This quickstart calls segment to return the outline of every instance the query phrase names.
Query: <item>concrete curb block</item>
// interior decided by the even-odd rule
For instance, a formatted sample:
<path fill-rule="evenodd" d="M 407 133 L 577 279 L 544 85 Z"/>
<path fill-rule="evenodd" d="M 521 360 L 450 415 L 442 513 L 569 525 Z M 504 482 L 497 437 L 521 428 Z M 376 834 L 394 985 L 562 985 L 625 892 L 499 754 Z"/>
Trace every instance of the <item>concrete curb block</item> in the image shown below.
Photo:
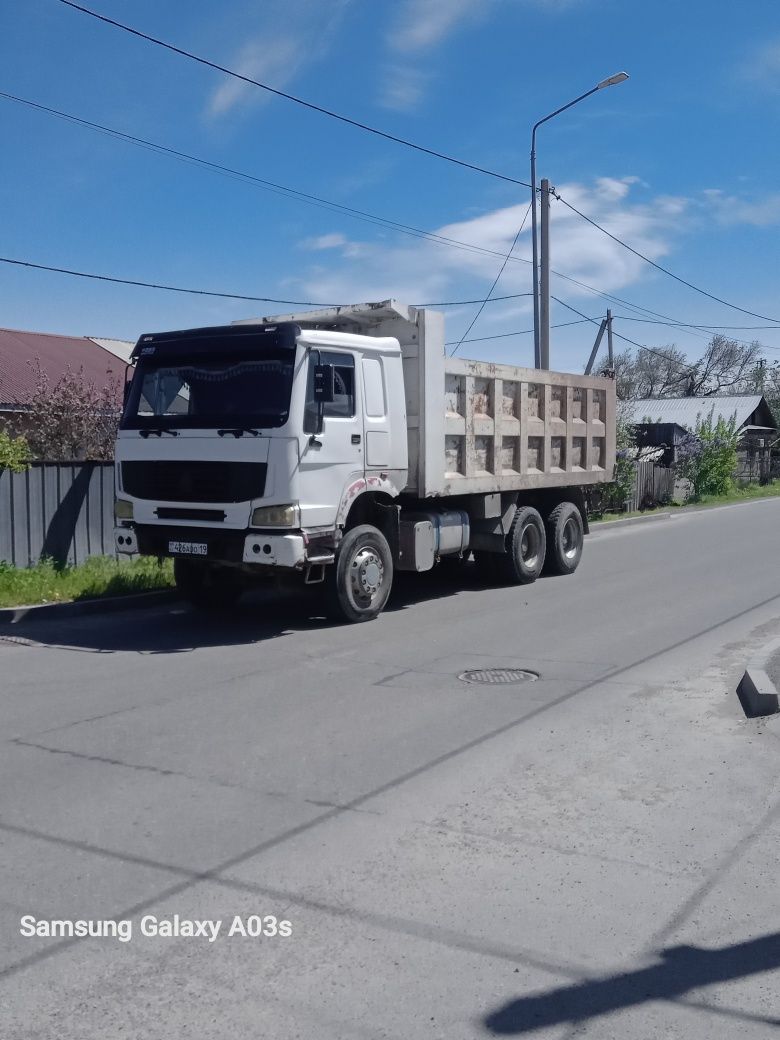
<path fill-rule="evenodd" d="M 591 533 L 595 533 L 600 530 L 646 523 L 656 521 L 672 519 L 672 514 L 669 512 L 655 512 L 646 516 L 632 517 L 607 521 L 594 521 L 591 526 Z"/>
<path fill-rule="evenodd" d="M 0 626 L 46 620 L 57 620 L 99 613 L 113 613 L 131 610 L 148 608 L 176 601 L 178 597 L 175 589 L 96 599 L 0 609 Z"/>
<path fill-rule="evenodd" d="M 736 691 L 747 717 L 771 716 L 780 712 L 780 696 L 773 682 L 766 671 L 766 666 L 769 661 L 780 648 L 780 640 L 775 639 L 763 647 L 759 654 L 750 660 Z"/>

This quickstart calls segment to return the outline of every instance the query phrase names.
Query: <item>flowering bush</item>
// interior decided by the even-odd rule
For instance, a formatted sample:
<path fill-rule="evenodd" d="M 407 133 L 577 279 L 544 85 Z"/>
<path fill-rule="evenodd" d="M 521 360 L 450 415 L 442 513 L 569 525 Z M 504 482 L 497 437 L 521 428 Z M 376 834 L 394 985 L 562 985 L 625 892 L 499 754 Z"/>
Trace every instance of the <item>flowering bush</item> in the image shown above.
<path fill-rule="evenodd" d="M 707 418 L 697 417 L 696 425 L 678 447 L 676 466 L 679 475 L 690 482 L 694 499 L 699 499 L 705 495 L 721 495 L 729 493 L 734 487 L 733 475 L 737 465 L 737 452 L 738 434 L 735 415 L 727 422 L 722 418 L 714 422 L 714 406 Z"/>
<path fill-rule="evenodd" d="M 26 437 L 32 454 L 35 458 L 51 460 L 113 459 L 114 441 L 121 411 L 121 385 L 108 371 L 105 385 L 100 387 L 85 377 L 83 370 L 74 373 L 70 368 L 55 382 L 51 382 L 37 357 L 31 364 L 35 372 L 35 388 L 25 418 Z"/>

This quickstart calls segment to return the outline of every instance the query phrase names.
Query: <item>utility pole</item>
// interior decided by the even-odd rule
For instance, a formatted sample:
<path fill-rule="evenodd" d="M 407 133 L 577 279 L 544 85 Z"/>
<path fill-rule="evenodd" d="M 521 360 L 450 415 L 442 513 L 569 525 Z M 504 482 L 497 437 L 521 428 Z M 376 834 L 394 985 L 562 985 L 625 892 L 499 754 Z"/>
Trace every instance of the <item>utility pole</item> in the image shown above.
<path fill-rule="evenodd" d="M 549 339 L 550 335 L 550 264 L 549 241 L 550 197 L 550 187 L 549 180 L 541 179 L 540 202 L 541 206 L 540 277 L 539 338 L 540 343 L 539 352 L 539 368 L 549 371 L 550 363 Z"/>
<path fill-rule="evenodd" d="M 606 316 L 608 343 L 608 366 L 610 371 L 614 371 L 613 335 L 612 324 L 612 317 L 611 310 L 607 309 Z"/>

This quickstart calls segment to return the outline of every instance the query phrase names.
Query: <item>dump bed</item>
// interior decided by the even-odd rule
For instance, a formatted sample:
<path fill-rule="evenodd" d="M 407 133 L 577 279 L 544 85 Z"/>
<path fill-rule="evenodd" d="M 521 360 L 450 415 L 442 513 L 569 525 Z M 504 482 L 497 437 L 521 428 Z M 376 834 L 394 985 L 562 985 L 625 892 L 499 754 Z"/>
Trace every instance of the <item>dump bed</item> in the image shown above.
<path fill-rule="evenodd" d="M 444 317 L 441 313 L 387 301 L 262 319 L 295 321 L 303 327 L 398 338 L 402 350 L 409 450 L 409 478 L 406 491 L 424 497 L 593 484 L 612 480 L 615 457 L 615 387 L 613 379 L 532 369 L 444 356 Z"/>

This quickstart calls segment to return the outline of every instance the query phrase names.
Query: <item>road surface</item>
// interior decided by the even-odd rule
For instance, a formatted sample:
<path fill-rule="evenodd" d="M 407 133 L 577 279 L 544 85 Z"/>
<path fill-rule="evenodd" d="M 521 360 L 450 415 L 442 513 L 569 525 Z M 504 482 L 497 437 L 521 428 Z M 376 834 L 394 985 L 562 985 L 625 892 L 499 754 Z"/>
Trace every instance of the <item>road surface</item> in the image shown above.
<path fill-rule="evenodd" d="M 569 1038 L 771 1037 L 780 1023 L 780 911 L 776 889 L 780 828 L 780 728 L 775 720 L 745 720 L 733 691 L 750 652 L 780 632 L 780 500 L 769 500 L 591 534 L 579 572 L 519 588 L 483 588 L 470 566 L 461 577 L 404 576 L 386 613 L 374 623 L 340 627 L 311 616 L 309 599 L 258 599 L 217 620 L 174 607 L 3 628 L 0 640 L 0 937 L 0 1026 L 4 1037 L 108 1040 L 115 1037 L 454 1040 L 494 1035 Z M 46 932 L 50 920 L 130 922 L 131 938 L 21 935 L 23 917 Z M 461 681 L 463 671 L 519 667 L 539 674 L 533 683 L 481 685 Z M 200 935 L 141 934 L 185 924 L 203 921 Z M 240 928 L 271 931 L 288 920 L 292 935 L 242 935 Z"/>

